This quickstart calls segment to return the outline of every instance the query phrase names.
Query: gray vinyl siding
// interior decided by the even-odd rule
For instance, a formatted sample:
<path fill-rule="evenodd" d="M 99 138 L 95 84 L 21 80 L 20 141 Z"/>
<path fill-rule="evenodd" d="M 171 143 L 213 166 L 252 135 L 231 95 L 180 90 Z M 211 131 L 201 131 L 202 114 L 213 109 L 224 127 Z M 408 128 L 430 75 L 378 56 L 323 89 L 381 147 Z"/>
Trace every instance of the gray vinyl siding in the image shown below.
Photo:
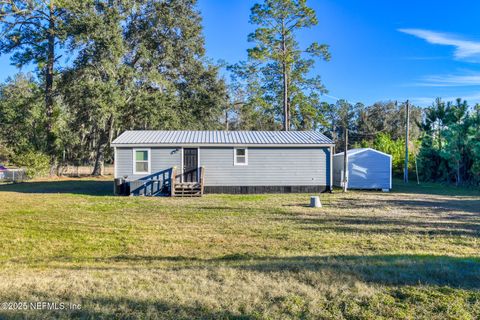
<path fill-rule="evenodd" d="M 330 186 L 330 153 L 328 148 L 288 148 L 252 147 L 248 148 L 248 165 L 234 165 L 234 147 L 201 147 L 200 152 L 200 165 L 205 167 L 205 186 L 310 186 L 315 185 Z"/>
<path fill-rule="evenodd" d="M 200 147 L 199 154 L 199 166 L 205 167 L 205 186 L 330 186 L 330 153 L 329 148 L 315 147 L 252 147 L 248 148 L 248 165 L 234 165 L 234 147 Z M 182 157 L 181 148 L 168 148 L 151 148 L 151 173 L 168 169 L 174 166 L 178 168 L 177 174 L 181 173 Z M 123 148 L 117 147 L 116 154 L 116 177 L 128 176 L 129 181 L 139 179 L 147 175 L 133 175 L 133 148 Z"/>
<path fill-rule="evenodd" d="M 367 150 L 362 152 L 356 153 L 348 156 L 348 188 L 355 189 L 390 189 L 391 177 L 391 165 L 389 156 L 371 150 Z M 334 186 L 341 186 L 343 167 L 343 155 L 338 155 L 334 157 L 333 165 L 334 163 Z"/>
<path fill-rule="evenodd" d="M 153 173 L 168 169 L 174 166 L 180 168 L 181 164 L 181 153 L 180 148 L 169 147 L 161 148 L 143 148 L 139 147 L 138 149 L 150 149 L 151 159 L 151 173 Z M 134 180 L 142 178 L 147 175 L 133 175 L 133 148 L 117 148 L 116 153 L 116 177 L 121 177 L 128 176 L 128 180 Z"/>

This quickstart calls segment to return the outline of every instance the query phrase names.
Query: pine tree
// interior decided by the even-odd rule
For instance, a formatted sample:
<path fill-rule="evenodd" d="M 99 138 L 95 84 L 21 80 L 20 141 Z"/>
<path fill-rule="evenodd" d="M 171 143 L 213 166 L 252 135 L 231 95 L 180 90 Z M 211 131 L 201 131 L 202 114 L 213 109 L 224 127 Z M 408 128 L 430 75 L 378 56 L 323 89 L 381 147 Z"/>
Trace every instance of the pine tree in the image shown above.
<path fill-rule="evenodd" d="M 51 155 L 53 161 L 55 156 L 55 121 L 54 117 L 55 77 L 56 66 L 60 57 L 59 49 L 65 46 L 70 37 L 65 30 L 65 18 L 71 1 L 64 0 L 60 1 L 50 0 L 46 1 L 34 0 L 5 0 L 0 3 L 0 27 L 2 34 L 0 41 L 0 54 L 12 54 L 12 63 L 19 67 L 32 63 L 36 64 L 38 73 L 43 85 L 43 93 L 45 104 L 45 111 L 47 120 L 45 123 L 47 135 L 46 151 Z"/>
<path fill-rule="evenodd" d="M 283 130 L 289 130 L 293 127 L 297 129 L 311 129 L 321 120 L 319 95 L 326 91 L 319 77 L 309 78 L 308 75 L 315 65 L 315 58 L 331 59 L 327 45 L 315 42 L 303 50 L 296 39 L 297 31 L 315 26 L 318 22 L 314 10 L 308 7 L 305 0 L 266 0 L 262 3 L 254 5 L 251 10 L 250 21 L 259 27 L 247 38 L 256 46 L 248 50 L 249 62 L 247 69 L 261 77 L 257 83 L 257 91 L 261 100 L 257 105 L 271 105 L 275 112 L 273 121 L 283 119 Z"/>

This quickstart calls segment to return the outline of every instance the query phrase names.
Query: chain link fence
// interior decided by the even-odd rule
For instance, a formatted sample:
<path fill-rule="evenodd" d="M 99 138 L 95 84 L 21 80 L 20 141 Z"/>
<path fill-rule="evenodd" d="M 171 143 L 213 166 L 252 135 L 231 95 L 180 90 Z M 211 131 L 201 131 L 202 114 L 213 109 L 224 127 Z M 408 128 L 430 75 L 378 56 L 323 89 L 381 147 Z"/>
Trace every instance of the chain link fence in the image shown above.
<path fill-rule="evenodd" d="M 1 170 L 0 173 L 0 182 L 22 182 L 26 180 L 27 180 L 27 175 L 25 169 L 11 169 Z"/>

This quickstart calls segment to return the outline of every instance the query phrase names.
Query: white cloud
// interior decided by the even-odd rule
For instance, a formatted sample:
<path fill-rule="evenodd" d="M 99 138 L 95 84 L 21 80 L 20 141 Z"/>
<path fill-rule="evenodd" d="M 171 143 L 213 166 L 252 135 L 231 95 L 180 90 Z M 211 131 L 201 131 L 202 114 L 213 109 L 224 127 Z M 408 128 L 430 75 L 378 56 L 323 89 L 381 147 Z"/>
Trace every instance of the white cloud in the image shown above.
<path fill-rule="evenodd" d="M 463 75 L 454 75 L 450 74 L 444 75 L 432 75 L 424 77 L 418 85 L 420 86 L 435 87 L 457 87 L 476 86 L 480 86 L 480 73 L 468 73 Z"/>
<path fill-rule="evenodd" d="M 468 40 L 461 39 L 461 37 L 452 34 L 444 33 L 421 29 L 398 29 L 400 32 L 418 37 L 419 38 L 423 39 L 432 44 L 451 46 L 455 47 L 454 57 L 458 59 L 480 58 L 480 42 Z"/>

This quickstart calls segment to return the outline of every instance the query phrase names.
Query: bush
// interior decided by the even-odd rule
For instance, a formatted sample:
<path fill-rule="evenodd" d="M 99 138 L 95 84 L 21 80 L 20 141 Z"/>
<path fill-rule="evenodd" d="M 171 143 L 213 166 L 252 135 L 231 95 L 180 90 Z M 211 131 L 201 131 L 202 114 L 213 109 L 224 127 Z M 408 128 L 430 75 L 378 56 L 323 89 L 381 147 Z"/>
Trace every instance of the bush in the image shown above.
<path fill-rule="evenodd" d="M 27 177 L 30 178 L 45 176 L 49 174 L 50 164 L 50 158 L 46 155 L 40 152 L 36 151 L 31 151 L 18 155 L 14 155 L 12 159 L 14 164 L 20 167 L 24 167 L 26 170 Z"/>
<path fill-rule="evenodd" d="M 386 133 L 379 133 L 376 137 L 374 141 L 363 141 L 359 144 L 354 145 L 357 149 L 358 147 L 363 148 L 370 147 L 372 148 L 388 154 L 392 156 L 392 169 L 394 173 L 399 176 L 403 175 L 405 156 L 405 139 L 392 139 L 390 135 Z M 419 141 L 411 141 L 409 145 L 409 171 L 415 169 L 415 155 L 414 150 L 418 148 Z"/>

